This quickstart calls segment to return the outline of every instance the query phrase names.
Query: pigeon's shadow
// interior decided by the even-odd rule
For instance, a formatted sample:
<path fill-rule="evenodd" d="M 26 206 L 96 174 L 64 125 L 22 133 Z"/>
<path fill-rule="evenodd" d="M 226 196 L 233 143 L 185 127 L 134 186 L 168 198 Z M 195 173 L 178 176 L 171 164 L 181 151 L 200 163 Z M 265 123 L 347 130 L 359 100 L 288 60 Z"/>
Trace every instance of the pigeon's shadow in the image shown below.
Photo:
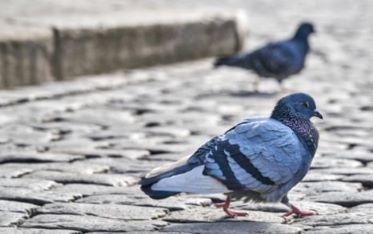
<path fill-rule="evenodd" d="M 228 92 L 228 95 L 234 97 L 251 97 L 268 98 L 272 98 L 274 97 L 279 93 L 275 92 L 265 92 L 251 91 L 247 91 L 242 90 L 238 91 L 234 91 Z"/>
<path fill-rule="evenodd" d="M 219 233 L 223 234 L 238 233 L 287 233 L 292 230 L 285 225 L 277 223 L 261 222 L 257 221 L 224 219 L 226 220 L 219 220 L 207 222 L 197 223 L 193 222 L 189 223 L 178 223 L 167 226 L 165 228 L 161 229 L 162 231 L 180 233 Z"/>

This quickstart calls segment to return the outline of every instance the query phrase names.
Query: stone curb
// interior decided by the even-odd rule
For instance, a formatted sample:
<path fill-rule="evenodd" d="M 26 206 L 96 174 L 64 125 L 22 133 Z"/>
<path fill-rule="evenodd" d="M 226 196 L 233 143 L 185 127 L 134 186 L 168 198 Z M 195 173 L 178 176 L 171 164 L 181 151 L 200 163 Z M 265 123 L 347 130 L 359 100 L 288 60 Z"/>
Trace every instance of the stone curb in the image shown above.
<path fill-rule="evenodd" d="M 1 30 L 0 35 L 0 87 L 12 87 L 22 85 L 26 85 L 37 84 L 52 80 L 52 73 L 50 61 L 53 50 L 53 44 L 52 33 L 50 30 L 43 28 L 36 28 L 17 25 L 0 25 Z"/>
<path fill-rule="evenodd" d="M 242 48 L 247 29 L 245 16 L 241 12 L 235 13 L 211 12 L 195 12 L 191 13 L 175 12 L 151 11 L 147 12 L 135 12 L 124 17 L 120 15 L 103 15 L 95 17 L 89 16 L 76 16 L 65 19 L 49 17 L 25 18 L 20 17 L 13 23 L 1 23 L 0 28 L 5 29 L 0 35 L 0 87 L 6 88 L 24 85 L 32 85 L 54 80 L 65 80 L 72 79 L 77 76 L 111 72 L 117 70 L 156 65 L 235 53 Z"/>

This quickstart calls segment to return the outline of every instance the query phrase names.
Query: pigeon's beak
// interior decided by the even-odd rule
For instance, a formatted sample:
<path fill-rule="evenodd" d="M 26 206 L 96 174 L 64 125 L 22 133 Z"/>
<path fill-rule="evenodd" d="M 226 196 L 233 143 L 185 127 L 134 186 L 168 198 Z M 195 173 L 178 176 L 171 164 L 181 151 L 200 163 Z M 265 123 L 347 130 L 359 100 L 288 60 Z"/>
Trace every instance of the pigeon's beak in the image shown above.
<path fill-rule="evenodd" d="M 323 117 L 320 113 L 320 111 L 319 113 L 316 109 L 313 113 L 313 116 L 318 118 L 323 119 Z"/>

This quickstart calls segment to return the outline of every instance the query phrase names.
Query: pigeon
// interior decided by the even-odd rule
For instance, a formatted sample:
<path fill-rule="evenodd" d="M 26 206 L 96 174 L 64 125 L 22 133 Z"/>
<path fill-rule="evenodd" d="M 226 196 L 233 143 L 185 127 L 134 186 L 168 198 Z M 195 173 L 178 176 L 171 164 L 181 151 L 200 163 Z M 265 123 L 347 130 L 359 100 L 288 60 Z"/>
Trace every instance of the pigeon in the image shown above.
<path fill-rule="evenodd" d="M 287 40 L 270 43 L 263 47 L 246 54 L 234 55 L 229 57 L 219 58 L 215 61 L 214 67 L 225 66 L 237 67 L 254 71 L 259 77 L 270 78 L 274 78 L 282 85 L 283 80 L 291 76 L 300 72 L 304 68 L 307 55 L 310 49 L 309 40 L 308 41 L 310 35 L 315 32 L 313 24 L 307 22 L 300 24 L 294 36 Z M 254 89 L 257 90 L 258 80 L 256 80 Z"/>
<path fill-rule="evenodd" d="M 154 199 L 163 199 L 181 193 L 201 194 L 222 193 L 226 194 L 227 198 L 224 203 L 216 206 L 222 207 L 225 213 L 230 217 L 246 215 L 246 213 L 229 209 L 231 198 L 238 200 L 261 202 L 281 202 L 290 208 L 289 212 L 285 214 L 284 218 L 294 214 L 300 217 L 316 214 L 315 212 L 301 210 L 289 202 L 287 194 L 306 174 L 317 149 L 319 136 L 318 132 L 311 121 L 311 117 L 323 118 L 321 114 L 317 111 L 314 99 L 305 93 L 296 93 L 280 98 L 269 117 L 256 117 L 247 119 L 231 128 L 223 134 L 212 138 L 198 149 L 195 153 L 176 162 L 154 169 L 144 176 L 139 182 L 142 191 Z"/>

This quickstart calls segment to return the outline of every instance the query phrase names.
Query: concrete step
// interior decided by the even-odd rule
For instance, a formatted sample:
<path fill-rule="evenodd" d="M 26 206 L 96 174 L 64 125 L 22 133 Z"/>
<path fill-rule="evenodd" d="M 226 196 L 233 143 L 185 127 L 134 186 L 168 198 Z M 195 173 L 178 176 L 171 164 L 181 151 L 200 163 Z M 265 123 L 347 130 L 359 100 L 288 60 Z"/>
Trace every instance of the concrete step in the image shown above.
<path fill-rule="evenodd" d="M 48 81 L 73 79 L 77 76 L 111 72 L 117 70 L 164 64 L 201 58 L 206 57 L 228 55 L 236 52 L 242 48 L 247 29 L 246 20 L 243 14 L 239 12 L 205 11 L 193 11 L 165 9 L 138 10 L 130 11 L 107 12 L 103 14 L 69 14 L 65 13 L 57 14 L 44 14 L 40 15 L 32 14 L 19 15 L 15 18 L 0 19 L 0 73 L 0 87 L 7 88 L 22 85 L 38 84 Z"/>

